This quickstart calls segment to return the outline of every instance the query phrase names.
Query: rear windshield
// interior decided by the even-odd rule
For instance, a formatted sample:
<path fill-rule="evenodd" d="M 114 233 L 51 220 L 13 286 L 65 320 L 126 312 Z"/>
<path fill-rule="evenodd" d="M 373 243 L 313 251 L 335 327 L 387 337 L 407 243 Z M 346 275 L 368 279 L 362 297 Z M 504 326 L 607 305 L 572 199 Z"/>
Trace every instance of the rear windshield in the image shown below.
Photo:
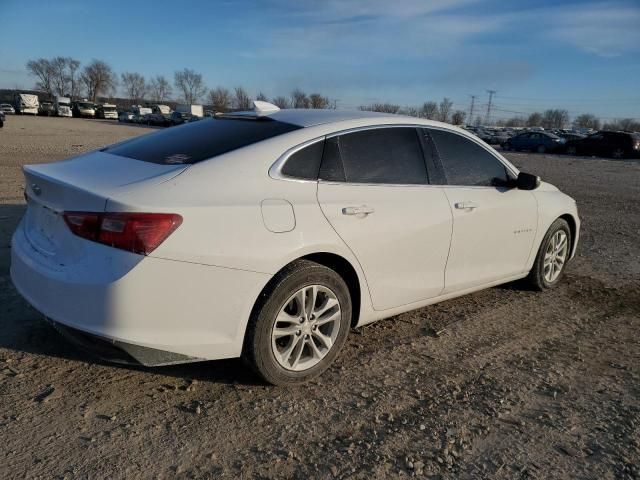
<path fill-rule="evenodd" d="M 142 136 L 114 146 L 105 148 L 103 151 L 116 155 L 159 164 L 192 164 L 286 133 L 302 128 L 298 126 L 265 118 L 257 120 L 223 119 L 208 118 L 200 121 L 181 126 L 169 128 L 153 134 Z"/>

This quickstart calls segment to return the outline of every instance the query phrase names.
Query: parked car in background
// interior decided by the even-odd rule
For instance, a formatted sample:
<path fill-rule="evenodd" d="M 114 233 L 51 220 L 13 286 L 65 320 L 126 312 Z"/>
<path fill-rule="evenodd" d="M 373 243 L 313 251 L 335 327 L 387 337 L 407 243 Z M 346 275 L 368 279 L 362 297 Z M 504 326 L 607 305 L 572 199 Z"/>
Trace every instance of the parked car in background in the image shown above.
<path fill-rule="evenodd" d="M 511 150 L 520 151 L 524 150 L 538 152 L 538 153 L 553 152 L 559 150 L 565 142 L 559 137 L 550 133 L 542 131 L 530 131 L 522 133 L 510 138 L 502 145 L 505 150 Z"/>
<path fill-rule="evenodd" d="M 103 104 L 96 107 L 96 118 L 107 119 L 118 119 L 117 109 L 116 105 L 112 104 Z"/>
<path fill-rule="evenodd" d="M 172 110 L 166 105 L 152 105 L 151 108 L 152 112 L 148 114 L 146 119 L 148 125 L 161 126 L 167 126 L 171 125 L 171 116 Z"/>
<path fill-rule="evenodd" d="M 489 144 L 494 145 L 502 145 L 511 138 L 511 135 L 507 132 L 503 130 L 498 130 L 493 132 L 492 133 L 491 137 L 489 140 Z"/>
<path fill-rule="evenodd" d="M 618 159 L 625 158 L 636 158 L 640 157 L 640 133 L 635 133 L 615 131 L 600 131 L 581 139 L 571 140 L 566 143 L 565 148 L 566 153 L 570 155 L 581 155 L 610 157 Z"/>
<path fill-rule="evenodd" d="M 580 224 L 575 200 L 533 175 L 521 172 L 495 150 L 457 127 L 419 118 L 342 110 L 282 110 L 264 102 L 255 102 L 255 111 L 221 116 L 145 135 L 64 161 L 23 166 L 27 209 L 11 240 L 11 277 L 18 292 L 67 336 L 116 361 L 152 365 L 241 357 L 269 382 L 282 385 L 298 384 L 319 376 L 337 357 L 352 328 L 520 278 L 540 290 L 557 287 L 578 243 Z"/>
<path fill-rule="evenodd" d="M 84 118 L 95 118 L 95 104 L 92 102 L 86 101 L 80 101 L 72 103 L 72 111 L 73 117 Z"/>
<path fill-rule="evenodd" d="M 170 117 L 170 124 L 175 126 L 176 125 L 180 125 L 185 123 L 189 123 L 198 120 L 198 117 L 193 116 L 191 113 L 185 112 L 173 111 Z"/>
<path fill-rule="evenodd" d="M 4 113 L 5 114 L 15 114 L 15 110 L 13 106 L 9 104 L 5 103 L 1 103 L 3 104 L 0 104 L 0 111 Z"/>
<path fill-rule="evenodd" d="M 54 98 L 54 111 L 55 115 L 62 117 L 72 117 L 71 103 L 70 98 L 66 97 L 58 96 Z"/>
<path fill-rule="evenodd" d="M 38 113 L 38 115 L 43 116 L 53 116 L 55 113 L 54 106 L 52 102 L 41 102 L 39 106 Z"/>
<path fill-rule="evenodd" d="M 28 114 L 37 115 L 39 108 L 39 100 L 37 96 L 38 95 L 20 93 L 16 93 L 14 97 L 14 106 L 16 114 Z"/>
<path fill-rule="evenodd" d="M 582 139 L 586 137 L 586 135 L 578 133 L 572 132 L 560 132 L 556 135 L 563 139 L 564 139 L 566 143 L 567 141 L 572 140 L 577 140 Z"/>
<path fill-rule="evenodd" d="M 131 111 L 120 111 L 118 114 L 118 121 L 121 122 L 127 123 L 132 122 L 134 115 L 135 114 Z"/>

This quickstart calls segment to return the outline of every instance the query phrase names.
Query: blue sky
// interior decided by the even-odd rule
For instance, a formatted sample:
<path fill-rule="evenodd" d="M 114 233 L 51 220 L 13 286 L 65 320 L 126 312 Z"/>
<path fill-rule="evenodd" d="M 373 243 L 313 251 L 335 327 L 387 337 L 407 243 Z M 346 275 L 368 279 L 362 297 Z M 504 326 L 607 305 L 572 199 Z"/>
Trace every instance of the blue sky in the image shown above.
<path fill-rule="evenodd" d="M 412 106 L 449 96 L 457 108 L 468 110 L 471 94 L 478 95 L 476 110 L 486 108 L 487 89 L 497 90 L 494 102 L 498 119 L 554 106 L 568 109 L 572 115 L 590 111 L 606 119 L 617 117 L 640 118 L 640 3 L 636 1 L 559 1 L 389 0 L 268 1 L 70 0 L 42 1 L 0 0 L 2 35 L 0 46 L 0 87 L 32 87 L 35 80 L 27 75 L 24 65 L 28 59 L 61 55 L 74 57 L 85 63 L 96 57 L 109 62 L 116 72 L 137 71 L 148 77 L 161 73 L 172 79 L 174 71 L 187 67 L 203 73 L 208 87 L 244 85 L 253 96 L 262 90 L 269 96 L 287 95 L 296 87 L 329 95 L 341 109 L 383 101 Z"/>

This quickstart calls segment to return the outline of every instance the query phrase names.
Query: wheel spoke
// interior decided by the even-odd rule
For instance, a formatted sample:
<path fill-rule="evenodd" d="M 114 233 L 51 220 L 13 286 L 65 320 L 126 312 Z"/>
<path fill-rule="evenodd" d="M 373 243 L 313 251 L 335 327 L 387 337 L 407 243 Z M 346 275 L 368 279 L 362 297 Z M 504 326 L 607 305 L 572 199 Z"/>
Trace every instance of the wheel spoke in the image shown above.
<path fill-rule="evenodd" d="M 317 360 L 323 359 L 324 355 L 319 349 L 315 342 L 315 339 L 313 335 L 312 335 L 310 339 L 308 340 L 308 344 L 310 347 L 314 358 L 319 359 Z"/>
<path fill-rule="evenodd" d="M 331 298 L 327 298 L 326 302 L 323 305 L 323 306 L 317 309 L 313 312 L 316 318 L 319 318 L 330 309 L 335 306 L 338 305 L 338 301 L 335 299 Z"/>
<path fill-rule="evenodd" d="M 321 341 L 323 345 L 328 349 L 326 350 L 330 349 L 333 343 L 330 337 L 324 334 L 319 330 L 317 330 L 312 333 L 313 337 L 314 336 L 319 340 Z"/>
<path fill-rule="evenodd" d="M 300 342 L 301 337 L 297 336 L 294 336 L 291 343 L 283 353 L 282 351 L 281 358 L 283 363 L 288 364 L 292 353 L 296 347 Z"/>
<path fill-rule="evenodd" d="M 324 317 L 325 318 L 318 319 L 315 323 L 316 326 L 319 327 L 328 323 L 333 322 L 337 320 L 339 320 L 341 314 L 340 310 L 338 310 L 333 313 Z"/>
<path fill-rule="evenodd" d="M 305 346 L 306 340 L 302 339 L 304 340 L 299 341 L 296 347 L 295 348 L 296 352 L 293 354 L 294 356 L 293 362 L 291 363 L 291 367 L 295 369 L 297 367 L 302 355 Z"/>
<path fill-rule="evenodd" d="M 284 327 L 275 327 L 273 333 L 273 337 L 277 339 L 280 338 L 294 335 L 299 331 L 299 327 L 295 325 L 290 325 L 292 326 Z"/>

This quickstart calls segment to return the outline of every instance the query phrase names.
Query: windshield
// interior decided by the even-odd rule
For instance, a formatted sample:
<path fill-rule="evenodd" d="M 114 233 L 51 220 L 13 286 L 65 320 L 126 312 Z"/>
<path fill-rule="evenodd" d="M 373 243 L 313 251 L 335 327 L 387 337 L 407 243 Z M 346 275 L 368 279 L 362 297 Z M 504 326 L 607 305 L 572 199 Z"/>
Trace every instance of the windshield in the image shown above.
<path fill-rule="evenodd" d="M 116 107 L 103 107 L 103 110 L 106 112 L 114 112 L 116 111 Z"/>
<path fill-rule="evenodd" d="M 303 127 L 265 118 L 260 120 L 218 119 L 209 118 L 201 121 L 190 123 L 133 139 L 126 142 L 103 150 L 112 154 L 149 162 L 163 164 L 192 164 L 283 134 L 302 128 Z"/>
<path fill-rule="evenodd" d="M 87 109 L 91 109 L 94 108 L 94 105 L 91 103 L 80 102 L 77 104 L 79 108 Z"/>

